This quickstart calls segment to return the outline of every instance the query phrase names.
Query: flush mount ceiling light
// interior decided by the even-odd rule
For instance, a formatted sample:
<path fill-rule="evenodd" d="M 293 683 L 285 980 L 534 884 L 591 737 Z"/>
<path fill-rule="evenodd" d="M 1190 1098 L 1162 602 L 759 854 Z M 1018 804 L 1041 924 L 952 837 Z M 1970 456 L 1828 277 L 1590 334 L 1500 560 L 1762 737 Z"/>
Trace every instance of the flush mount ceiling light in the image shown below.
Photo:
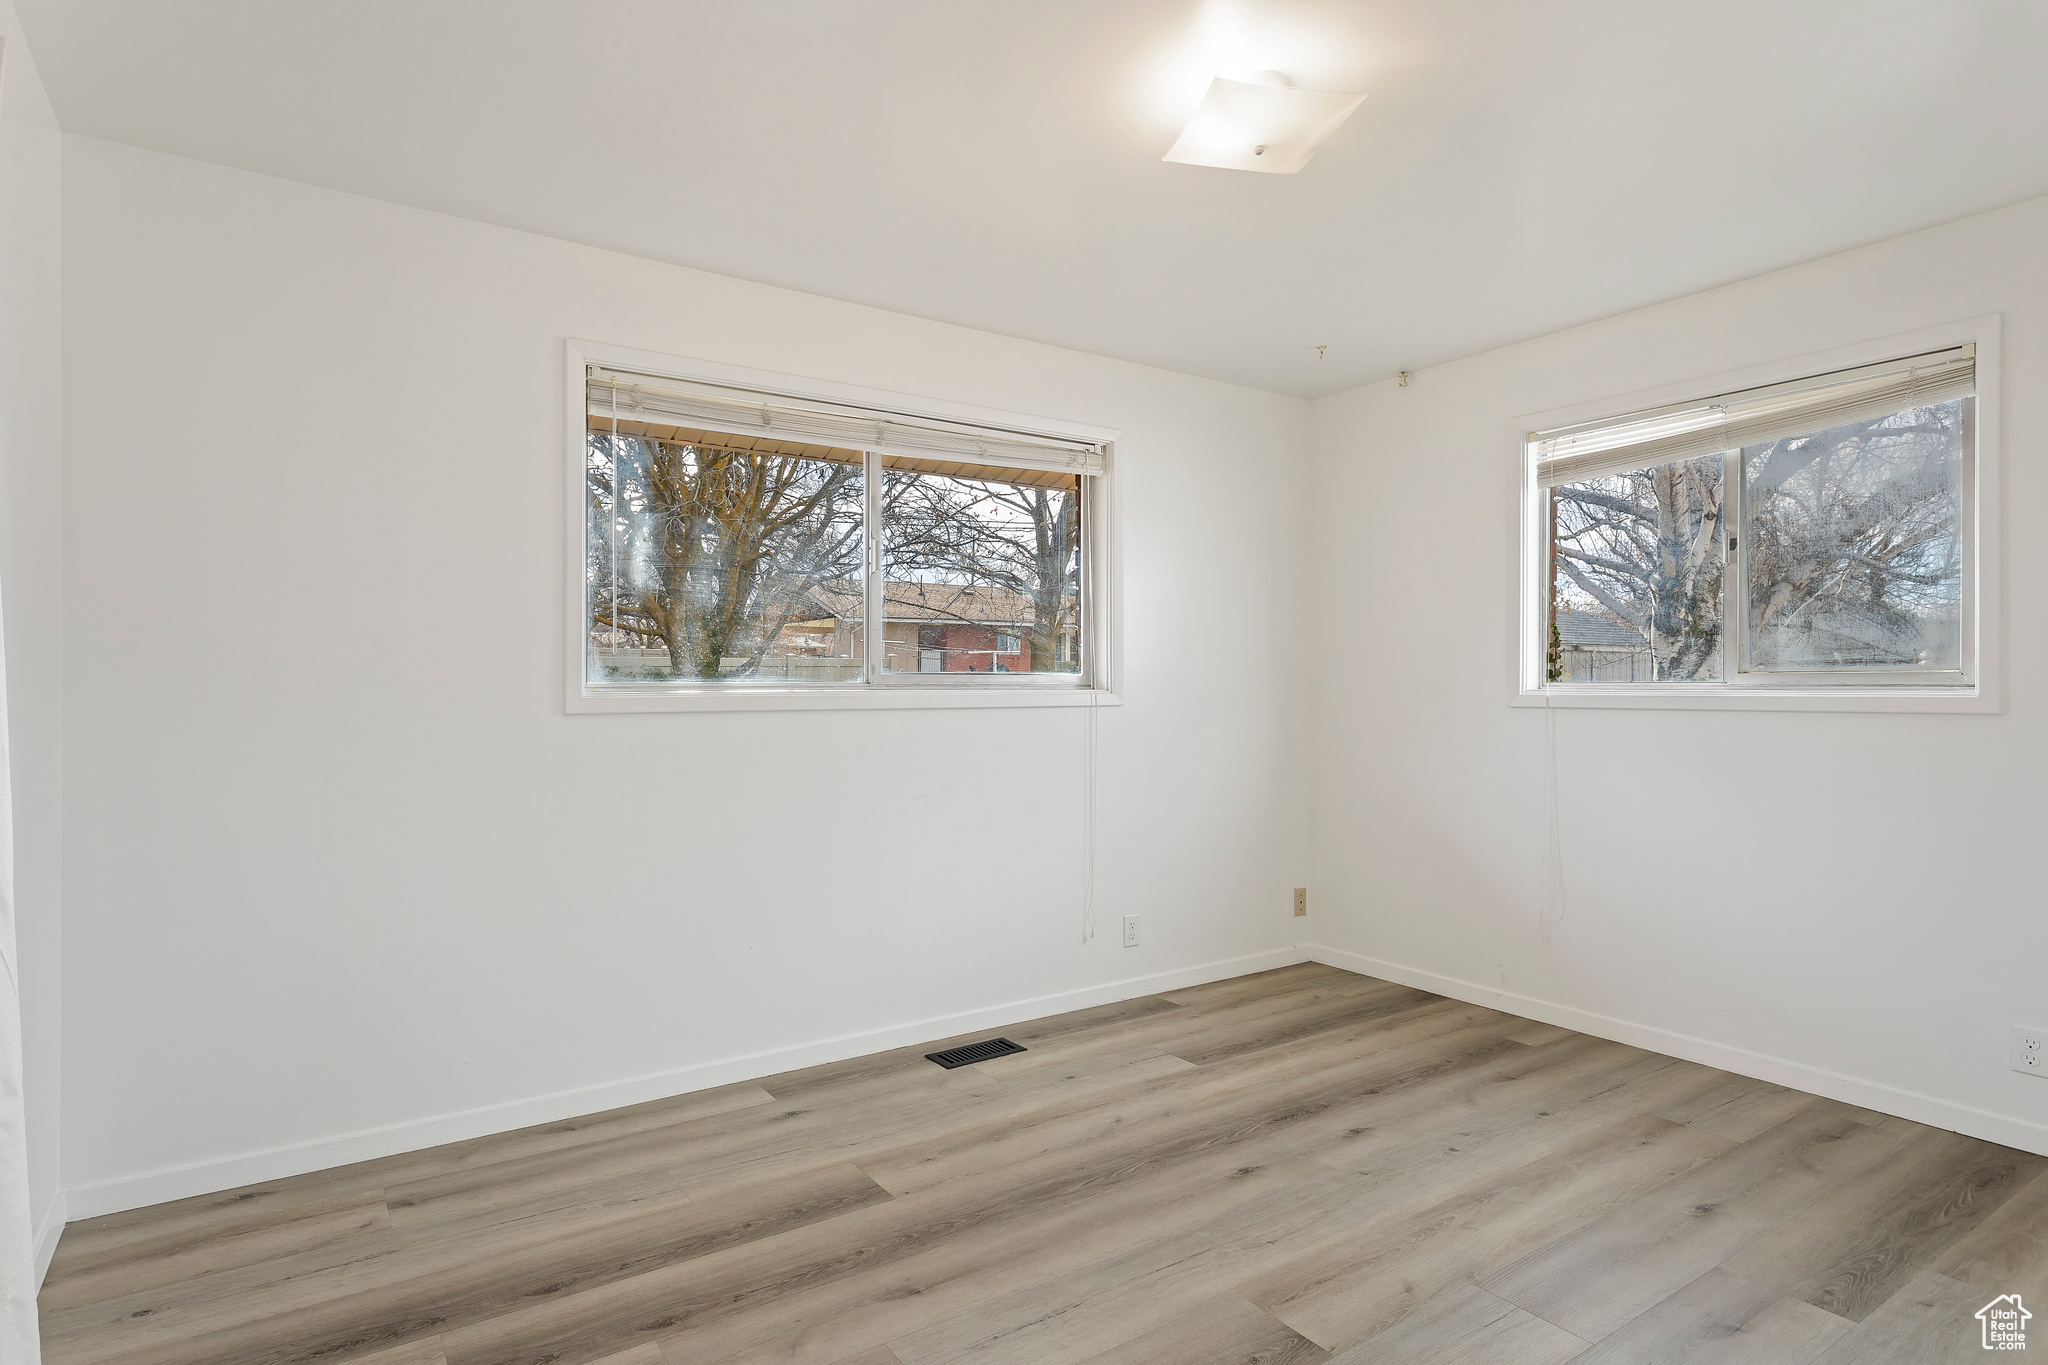
<path fill-rule="evenodd" d="M 1296 173 L 1366 96 L 1295 89 L 1280 72 L 1260 72 L 1251 83 L 1214 77 L 1200 106 L 1163 161 L 1269 173 Z"/>

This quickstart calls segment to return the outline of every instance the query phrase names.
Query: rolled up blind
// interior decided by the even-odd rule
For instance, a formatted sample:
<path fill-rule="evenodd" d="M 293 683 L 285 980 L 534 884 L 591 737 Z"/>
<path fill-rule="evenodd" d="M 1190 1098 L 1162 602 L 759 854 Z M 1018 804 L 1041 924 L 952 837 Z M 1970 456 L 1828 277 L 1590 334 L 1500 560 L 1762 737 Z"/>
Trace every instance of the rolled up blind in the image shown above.
<path fill-rule="evenodd" d="M 1091 475 L 1103 473 L 1104 457 L 1100 446 L 1046 435 L 943 421 L 887 411 L 835 406 L 770 394 L 755 394 L 607 370 L 593 366 L 586 370 L 586 394 L 589 417 L 641 421 L 668 421 L 730 435 L 818 444 L 913 458 L 936 458 L 984 465 Z"/>
<path fill-rule="evenodd" d="M 1801 435 L 1971 396 L 1975 393 L 1975 346 L 1971 345 L 1767 387 L 1725 394 L 1693 403 L 1566 428 L 1528 433 L 1535 450 L 1537 481 L 1543 487 L 1580 482 Z"/>

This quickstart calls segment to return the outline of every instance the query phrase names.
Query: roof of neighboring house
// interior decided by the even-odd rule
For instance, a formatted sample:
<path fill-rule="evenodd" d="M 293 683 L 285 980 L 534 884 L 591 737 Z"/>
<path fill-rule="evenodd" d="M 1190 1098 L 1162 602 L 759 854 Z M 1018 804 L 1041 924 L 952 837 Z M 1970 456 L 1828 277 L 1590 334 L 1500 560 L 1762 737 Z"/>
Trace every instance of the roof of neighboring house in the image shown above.
<path fill-rule="evenodd" d="M 894 621 L 948 621 L 995 625 L 1029 626 L 1035 617 L 1033 600 L 1027 595 L 984 585 L 960 585 L 891 580 L 884 588 L 887 619 Z M 862 615 L 864 607 L 859 592 L 848 587 L 823 586 L 811 592 L 821 618 Z"/>
<path fill-rule="evenodd" d="M 1566 610 L 1557 612 L 1556 621 L 1562 644 L 1568 647 L 1643 649 L 1648 644 L 1642 634 L 1633 627 L 1610 616 L 1581 611 Z"/>

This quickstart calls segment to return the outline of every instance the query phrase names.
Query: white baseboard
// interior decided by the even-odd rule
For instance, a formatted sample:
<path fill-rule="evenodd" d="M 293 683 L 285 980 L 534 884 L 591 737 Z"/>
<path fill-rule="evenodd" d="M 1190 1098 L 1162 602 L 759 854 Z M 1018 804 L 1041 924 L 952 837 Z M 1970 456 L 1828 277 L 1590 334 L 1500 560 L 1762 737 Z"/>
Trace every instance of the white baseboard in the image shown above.
<path fill-rule="evenodd" d="M 219 1191 L 621 1107 L 942 1038 L 1308 961 L 1307 948 L 1290 947 L 860 1032 L 600 1085 L 73 1187 L 59 1195 L 59 1208 L 76 1220 Z"/>
<path fill-rule="evenodd" d="M 2048 1126 L 1758 1053 L 1321 945 L 1306 945 L 1307 957 L 1322 963 L 1713 1067 L 2042 1155 L 2048 1155 Z"/>
<path fill-rule="evenodd" d="M 2048 1126 L 1725 1045 L 1323 945 L 1308 944 L 1230 959 L 699 1064 L 687 1068 L 90 1184 L 58 1192 L 36 1233 L 37 1282 L 46 1273 L 65 1222 L 210 1193 L 743 1081 L 908 1045 L 1312 960 L 1849 1103 L 2048 1156 Z"/>
<path fill-rule="evenodd" d="M 64 1191 L 57 1191 L 35 1233 L 34 1264 L 35 1283 L 39 1289 L 47 1273 L 67 1220 L 67 1200 Z"/>

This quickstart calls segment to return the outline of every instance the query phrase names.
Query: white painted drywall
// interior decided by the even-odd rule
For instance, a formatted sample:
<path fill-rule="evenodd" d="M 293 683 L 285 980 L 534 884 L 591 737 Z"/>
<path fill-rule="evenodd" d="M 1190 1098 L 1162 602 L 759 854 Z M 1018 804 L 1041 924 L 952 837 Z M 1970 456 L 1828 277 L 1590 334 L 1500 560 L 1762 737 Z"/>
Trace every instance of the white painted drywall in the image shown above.
<path fill-rule="evenodd" d="M 76 136 L 65 166 L 66 580 L 70 738 L 65 1163 L 74 1216 L 615 1102 L 632 1088 L 569 1093 L 1032 997 L 1130 994 L 1118 980 L 1291 953 L 1290 891 L 1306 868 L 1307 408 L 1305 402 L 904 317 Z M 1079 942 L 1083 712 L 1058 710 L 567 716 L 562 700 L 562 344 L 569 336 L 1121 428 L 1127 704 L 1101 714 L 1099 914 L 1143 914 L 1144 946 Z"/>
<path fill-rule="evenodd" d="M 1406 972 L 1411 980 L 1587 1027 L 2048 1151 L 2048 1083 L 2006 1069 L 2009 1026 L 2048 1023 L 2042 846 L 2048 806 L 2048 646 L 2036 606 L 2048 593 L 2048 540 L 2032 532 L 2048 512 L 2048 200 L 2038 200 L 1565 332 L 1322 400 L 1315 407 L 1315 620 L 1344 625 L 1317 631 L 1314 695 L 1317 936 L 1345 966 Z M 1518 416 L 1994 312 L 2003 315 L 2006 713 L 1990 716 L 1568 711 L 1555 714 L 1568 911 L 1550 943 L 1538 936 L 1546 713 L 1513 709 L 1518 487 L 1506 432 Z"/>
<path fill-rule="evenodd" d="M 61 135 L 12 4 L 0 2 L 0 259 L 0 617 L 4 617 L 8 737 L 14 820 L 15 927 L 22 1015 L 24 1087 L 28 1123 L 30 1212 L 45 1265 L 63 1218 L 59 1207 L 62 989 L 61 848 L 63 809 L 61 562 Z"/>

